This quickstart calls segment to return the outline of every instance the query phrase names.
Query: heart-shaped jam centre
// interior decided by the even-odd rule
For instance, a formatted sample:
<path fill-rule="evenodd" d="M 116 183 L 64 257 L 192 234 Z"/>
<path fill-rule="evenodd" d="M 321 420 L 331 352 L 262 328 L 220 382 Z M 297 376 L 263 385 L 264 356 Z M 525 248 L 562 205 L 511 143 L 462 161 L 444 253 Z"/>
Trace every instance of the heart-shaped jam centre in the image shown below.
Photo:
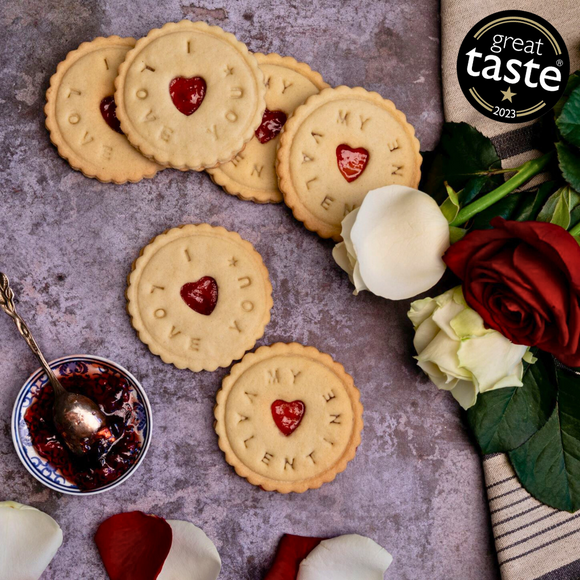
<path fill-rule="evenodd" d="M 201 105 L 205 97 L 206 91 L 206 83 L 204 79 L 200 77 L 193 77 L 189 78 L 181 77 L 176 77 L 170 82 L 169 89 L 170 95 L 175 106 L 182 114 L 189 116 L 195 112 Z"/>
<path fill-rule="evenodd" d="M 305 404 L 301 401 L 297 400 L 292 402 L 288 402 L 281 400 L 275 400 L 271 406 L 271 410 L 274 421 L 279 430 L 286 436 L 291 435 L 301 423 L 305 412 Z"/>
<path fill-rule="evenodd" d="M 368 163 L 370 155 L 368 151 L 363 147 L 354 149 L 345 144 L 342 144 L 337 147 L 336 151 L 338 167 L 343 177 L 350 183 L 357 179 L 364 171 Z"/>
<path fill-rule="evenodd" d="M 193 310 L 198 313 L 207 316 L 211 315 L 215 308 L 218 300 L 218 286 L 214 278 L 206 276 L 195 282 L 186 283 L 181 289 L 180 294 L 185 303 Z"/>
<path fill-rule="evenodd" d="M 117 117 L 116 110 L 116 104 L 113 95 L 103 98 L 100 104 L 100 110 L 102 115 L 104 119 L 111 129 L 121 134 L 124 134 L 120 126 L 120 122 Z"/>
<path fill-rule="evenodd" d="M 260 143 L 264 144 L 273 139 L 280 133 L 287 119 L 287 115 L 282 111 L 271 111 L 266 109 L 264 113 L 262 121 L 255 134 Z"/>

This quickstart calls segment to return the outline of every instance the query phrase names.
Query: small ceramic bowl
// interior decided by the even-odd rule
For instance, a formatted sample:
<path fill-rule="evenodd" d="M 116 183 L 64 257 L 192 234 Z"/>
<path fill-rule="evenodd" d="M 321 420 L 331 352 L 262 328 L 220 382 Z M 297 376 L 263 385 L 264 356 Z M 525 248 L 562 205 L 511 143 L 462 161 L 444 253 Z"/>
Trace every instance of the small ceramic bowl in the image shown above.
<path fill-rule="evenodd" d="M 139 381 L 126 369 L 114 362 L 107 359 L 90 355 L 71 355 L 49 362 L 50 366 L 58 377 L 74 374 L 106 374 L 111 373 L 126 380 L 134 400 L 133 405 L 136 415 L 136 425 L 135 430 L 142 440 L 142 445 L 136 462 L 123 474 L 117 479 L 102 487 L 85 491 L 81 490 L 73 483 L 64 478 L 62 474 L 39 455 L 32 444 L 28 426 L 25 419 L 26 412 L 49 380 L 40 368 L 28 378 L 17 397 L 12 414 L 12 432 L 13 440 L 18 456 L 30 474 L 47 487 L 60 493 L 86 496 L 105 492 L 110 490 L 127 480 L 137 469 L 144 459 L 151 441 L 152 425 L 152 415 L 149 401 Z"/>

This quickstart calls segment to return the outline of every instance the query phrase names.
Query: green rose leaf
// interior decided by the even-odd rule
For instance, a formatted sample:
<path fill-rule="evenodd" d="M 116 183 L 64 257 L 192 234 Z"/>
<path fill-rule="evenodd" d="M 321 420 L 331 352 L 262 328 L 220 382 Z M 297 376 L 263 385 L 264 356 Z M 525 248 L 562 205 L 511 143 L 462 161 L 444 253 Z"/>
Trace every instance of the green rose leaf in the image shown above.
<path fill-rule="evenodd" d="M 511 219 L 519 221 L 535 221 L 537 218 L 553 190 L 555 186 L 554 182 L 544 182 L 535 193 L 535 195 L 530 194 L 524 197 L 522 204 L 519 206 L 517 211 L 511 217 Z"/>
<path fill-rule="evenodd" d="M 566 229 L 570 227 L 572 220 L 572 212 L 580 203 L 580 195 L 568 186 L 566 186 L 557 190 L 547 201 L 537 217 L 537 221 L 549 222 L 558 225 Z"/>
<path fill-rule="evenodd" d="M 554 365 L 548 356 L 542 355 L 535 364 L 528 365 L 524 374 L 522 387 L 513 387 L 494 390 L 480 394 L 476 403 L 467 413 L 468 422 L 484 454 L 510 451 L 520 446 L 547 423 L 556 401 L 556 390 L 554 384 Z"/>
<path fill-rule="evenodd" d="M 557 509 L 573 512 L 580 508 L 580 377 L 564 370 L 557 370 L 558 390 L 558 402 L 545 425 L 522 445 L 509 453 L 512 464 L 522 484 L 530 494 L 540 501 Z"/>
<path fill-rule="evenodd" d="M 580 86 L 580 71 L 576 71 L 570 75 L 564 93 L 557 103 L 554 108 L 554 117 L 558 119 L 564 107 L 567 102 L 570 95 L 576 88 Z"/>
<path fill-rule="evenodd" d="M 556 143 L 559 167 L 565 180 L 566 180 L 575 191 L 580 191 L 580 150 L 574 148 L 561 141 Z"/>
<path fill-rule="evenodd" d="M 563 107 L 560 114 L 556 119 L 556 124 L 563 138 L 568 142 L 580 148 L 580 86 L 577 86 L 571 93 L 567 101 Z"/>
<path fill-rule="evenodd" d="M 440 205 L 448 198 L 445 181 L 456 191 L 463 189 L 473 177 L 480 177 L 483 181 L 474 184 L 478 194 L 487 192 L 499 186 L 503 181 L 503 175 L 486 175 L 491 170 L 501 169 L 501 163 L 492 142 L 473 127 L 466 123 L 445 123 L 439 144 L 433 151 L 422 153 L 423 157 L 422 178 L 419 189 L 431 195 Z"/>

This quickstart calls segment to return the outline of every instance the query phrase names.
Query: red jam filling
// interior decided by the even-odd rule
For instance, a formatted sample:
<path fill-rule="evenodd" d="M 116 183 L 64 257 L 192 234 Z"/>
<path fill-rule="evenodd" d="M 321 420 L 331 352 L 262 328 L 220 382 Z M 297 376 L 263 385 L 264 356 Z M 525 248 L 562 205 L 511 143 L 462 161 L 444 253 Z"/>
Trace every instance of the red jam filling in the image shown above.
<path fill-rule="evenodd" d="M 297 400 L 292 402 L 286 402 L 282 400 L 275 400 L 271 406 L 271 410 L 274 421 L 279 430 L 286 436 L 291 435 L 301 423 L 305 412 L 305 404 L 301 401 Z"/>
<path fill-rule="evenodd" d="M 264 144 L 273 139 L 280 133 L 287 119 L 287 115 L 282 111 L 271 111 L 266 108 L 261 124 L 255 132 L 257 139 L 263 144 Z"/>
<path fill-rule="evenodd" d="M 169 83 L 169 90 L 171 98 L 176 108 L 184 115 L 189 116 L 195 112 L 201 105 L 205 97 L 206 91 L 206 83 L 204 79 L 200 77 L 184 78 L 186 77 L 176 77 Z"/>
<path fill-rule="evenodd" d="M 207 316 L 211 315 L 215 308 L 218 300 L 218 285 L 213 277 L 205 276 L 195 282 L 186 283 L 181 289 L 180 294 L 185 303 L 193 310 L 198 313 Z"/>
<path fill-rule="evenodd" d="M 100 104 L 100 110 L 102 115 L 104 119 L 111 129 L 121 134 L 124 134 L 120 126 L 120 122 L 117 117 L 116 110 L 116 104 L 113 96 L 108 96 L 103 99 Z"/>
<path fill-rule="evenodd" d="M 343 177 L 350 183 L 357 179 L 364 171 L 368 163 L 370 155 L 368 151 L 363 147 L 354 149 L 345 144 L 342 144 L 337 147 L 336 152 L 338 167 Z"/>
<path fill-rule="evenodd" d="M 54 398 L 52 388 L 49 383 L 43 387 L 38 397 L 26 411 L 25 418 L 28 425 L 32 443 L 39 455 L 49 462 L 52 467 L 58 470 L 66 480 L 77 485 L 80 490 L 87 491 L 102 487 L 118 479 L 136 463 L 142 446 L 142 439 L 135 430 L 136 416 L 129 386 L 124 378 L 116 376 L 105 371 L 101 374 L 75 374 L 59 377 L 66 390 L 87 396 L 96 402 L 107 418 L 108 429 L 103 434 L 103 444 L 109 446 L 112 437 L 115 441 L 107 454 L 103 456 L 98 444 L 92 446 L 90 453 L 82 457 L 74 455 L 63 442 L 56 430 L 52 419 Z"/>

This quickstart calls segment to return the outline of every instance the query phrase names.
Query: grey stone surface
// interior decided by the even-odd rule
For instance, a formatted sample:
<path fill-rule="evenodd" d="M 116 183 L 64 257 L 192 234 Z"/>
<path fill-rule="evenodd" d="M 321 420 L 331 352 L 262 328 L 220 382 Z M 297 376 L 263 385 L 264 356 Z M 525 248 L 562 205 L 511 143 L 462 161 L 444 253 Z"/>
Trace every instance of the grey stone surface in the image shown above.
<path fill-rule="evenodd" d="M 436 144 L 441 124 L 438 2 L 434 0 L 257 0 L 180 2 L 149 0 L 4 0 L 0 8 L 1 120 L 0 269 L 10 275 L 19 296 L 19 306 L 50 358 L 80 352 L 105 356 L 121 363 L 140 378 L 152 401 L 155 423 L 154 441 L 145 462 L 131 480 L 109 493 L 89 498 L 72 498 L 48 491 L 27 474 L 13 450 L 9 424 L 13 401 L 24 380 L 38 366 L 7 317 L 0 317 L 0 498 L 31 504 L 51 514 L 63 527 L 65 541 L 43 580 L 90 580 L 106 578 L 91 536 L 104 518 L 121 511 L 138 509 L 172 518 L 189 520 L 202 527 L 215 542 L 223 558 L 222 580 L 260 580 L 270 563 L 282 533 L 329 536 L 353 531 L 372 537 L 394 554 L 394 563 L 386 577 L 400 579 L 488 580 L 498 578 L 479 458 L 469 438 L 456 405 L 446 393 L 438 392 L 413 365 L 410 327 L 405 315 L 409 303 L 391 303 L 366 294 L 353 298 L 348 281 L 330 259 L 331 244 L 306 231 L 284 206 L 257 206 L 226 195 L 204 175 L 166 170 L 152 180 L 125 186 L 103 185 L 70 169 L 51 145 L 43 124 L 44 91 L 59 61 L 82 42 L 101 35 L 141 36 L 151 28 L 182 18 L 202 19 L 235 33 L 251 50 L 287 54 L 308 62 L 332 84 L 362 85 L 392 99 L 409 117 L 426 149 Z M 141 247 L 166 228 L 187 222 L 207 222 L 236 230 L 260 250 L 271 273 L 275 302 L 272 321 L 261 344 L 297 340 L 331 353 L 354 377 L 366 409 L 363 443 L 346 472 L 319 490 L 288 496 L 264 493 L 237 476 L 224 460 L 211 425 L 214 396 L 226 371 L 194 374 L 164 364 L 137 339 L 125 311 L 125 278 Z M 180 403 L 181 415 L 173 413 L 173 403 Z"/>

